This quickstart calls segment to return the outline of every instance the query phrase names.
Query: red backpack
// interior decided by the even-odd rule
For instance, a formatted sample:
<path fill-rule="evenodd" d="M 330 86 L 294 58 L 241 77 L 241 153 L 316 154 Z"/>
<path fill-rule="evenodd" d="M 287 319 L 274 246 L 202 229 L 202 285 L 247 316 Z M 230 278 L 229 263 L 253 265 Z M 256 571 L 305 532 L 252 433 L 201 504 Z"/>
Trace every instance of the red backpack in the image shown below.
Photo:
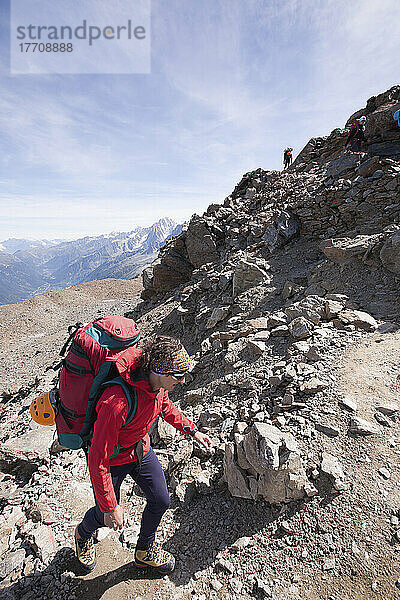
<path fill-rule="evenodd" d="M 84 326 L 80 323 L 68 328 L 69 336 L 60 353 L 63 357 L 68 347 L 68 353 L 61 363 L 58 392 L 56 400 L 56 427 L 60 444 L 70 449 L 89 448 L 96 416 L 95 406 L 106 385 L 121 385 L 129 404 L 127 424 L 134 418 L 137 406 L 137 399 L 135 387 L 126 384 L 118 374 L 114 364 L 119 354 L 128 347 L 139 344 L 140 331 L 134 320 L 118 316 L 101 317 Z"/>

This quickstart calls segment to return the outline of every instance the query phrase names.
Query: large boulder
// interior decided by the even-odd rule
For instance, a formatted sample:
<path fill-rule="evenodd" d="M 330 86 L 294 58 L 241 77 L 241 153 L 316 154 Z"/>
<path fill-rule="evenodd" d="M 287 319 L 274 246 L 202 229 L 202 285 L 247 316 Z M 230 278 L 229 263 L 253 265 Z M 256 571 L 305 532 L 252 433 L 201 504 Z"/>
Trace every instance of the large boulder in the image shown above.
<path fill-rule="evenodd" d="M 188 258 L 185 245 L 186 231 L 182 234 L 170 241 L 161 250 L 158 258 L 148 267 L 143 270 L 142 274 L 142 278 L 144 289 L 142 296 L 145 300 L 158 292 L 170 291 L 182 283 L 190 280 L 193 271 L 193 267 Z"/>
<path fill-rule="evenodd" d="M 152 286 L 155 291 L 168 291 L 173 289 L 182 283 L 189 279 L 182 273 L 171 267 L 161 263 L 153 265 L 153 277 Z"/>
<path fill-rule="evenodd" d="M 372 176 L 375 171 L 380 168 L 380 160 L 379 156 L 373 156 L 373 157 L 365 161 L 359 166 L 357 170 L 357 174 L 364 178 Z"/>
<path fill-rule="evenodd" d="M 375 234 L 371 235 L 359 235 L 351 239 L 349 238 L 337 238 L 324 240 L 321 244 L 320 247 L 326 257 L 338 264 L 343 264 L 351 261 L 357 258 L 361 258 L 383 238 L 385 234 Z"/>
<path fill-rule="evenodd" d="M 198 268 L 204 264 L 217 261 L 219 257 L 216 247 L 214 237 L 207 226 L 205 219 L 195 215 L 191 219 L 187 232 L 186 239 L 186 247 L 190 262 L 194 267 Z"/>
<path fill-rule="evenodd" d="M 332 177 L 336 178 L 343 173 L 347 171 L 355 169 L 358 165 L 359 159 L 359 154 L 344 154 L 331 162 L 326 171 L 327 177 Z"/>
<path fill-rule="evenodd" d="M 272 223 L 265 229 L 262 239 L 269 250 L 272 253 L 281 247 L 291 239 L 299 235 L 300 229 L 300 223 L 297 217 L 287 210 L 281 210 L 276 214 Z"/>
<path fill-rule="evenodd" d="M 350 325 L 354 325 L 358 329 L 360 329 L 371 332 L 376 330 L 378 327 L 378 323 L 372 316 L 367 313 L 362 311 L 353 310 L 347 309 L 349 310 L 344 310 L 339 313 L 339 319 L 344 323 Z"/>
<path fill-rule="evenodd" d="M 309 483 L 301 459 L 300 454 L 296 440 L 291 434 L 283 432 L 274 426 L 263 423 L 255 423 L 244 436 L 235 434 L 235 444 L 227 444 L 224 459 L 224 478 L 232 495 L 238 497 L 255 499 L 260 496 L 272 503 L 287 502 L 305 497 Z"/>
<path fill-rule="evenodd" d="M 383 246 L 380 252 L 380 258 L 384 267 L 390 271 L 398 275 L 400 274 L 400 231 L 398 231 L 388 239 Z"/>
<path fill-rule="evenodd" d="M 262 282 L 269 283 L 270 279 L 265 268 L 259 266 L 254 262 L 243 259 L 239 259 L 234 269 L 233 282 L 233 296 L 235 297 L 244 291 Z"/>
<path fill-rule="evenodd" d="M 55 427 L 45 427 L 32 423 L 32 428 L 25 433 L 17 437 L 9 438 L 5 443 L 0 446 L 0 466 L 2 471 L 7 472 L 17 472 L 29 476 L 49 457 L 49 450 L 54 437 Z"/>
<path fill-rule="evenodd" d="M 367 116 L 366 132 L 367 136 L 380 135 L 385 131 L 389 131 L 391 130 L 396 131 L 398 128 L 393 116 L 396 111 L 400 109 L 400 102 L 394 103 L 389 101 L 378 108 L 371 114 Z"/>
<path fill-rule="evenodd" d="M 366 107 L 353 114 L 349 119 L 346 125 L 348 127 L 353 123 L 355 118 L 366 115 L 367 119 L 365 132 L 367 140 L 364 146 L 365 150 L 370 154 L 381 156 L 393 156 L 400 155 L 400 130 L 394 117 L 396 113 L 400 108 L 400 86 L 397 85 L 382 93 L 376 96 L 371 97 L 367 102 Z"/>
<path fill-rule="evenodd" d="M 367 119 L 368 135 L 374 135 L 379 134 L 382 130 L 395 128 L 395 123 L 392 123 L 393 119 L 393 115 L 400 106 L 400 86 L 396 85 L 382 93 L 369 98 L 365 107 L 357 111 L 350 116 L 345 127 L 350 127 L 356 118 L 358 118 L 362 115 L 366 115 Z"/>
<path fill-rule="evenodd" d="M 377 154 L 380 156 L 386 157 L 399 156 L 400 154 L 400 139 L 397 141 L 387 141 L 371 144 L 367 146 L 367 150 L 372 154 Z M 400 132 L 398 137 L 400 138 Z"/>
<path fill-rule="evenodd" d="M 282 210 L 277 216 L 275 220 L 275 226 L 277 230 L 279 235 L 286 241 L 287 241 L 298 235 L 300 230 L 300 224 L 298 218 L 287 210 Z"/>
<path fill-rule="evenodd" d="M 153 288 L 154 280 L 154 262 L 153 264 L 145 268 L 142 272 L 142 280 L 143 286 L 145 290 L 151 289 Z"/>

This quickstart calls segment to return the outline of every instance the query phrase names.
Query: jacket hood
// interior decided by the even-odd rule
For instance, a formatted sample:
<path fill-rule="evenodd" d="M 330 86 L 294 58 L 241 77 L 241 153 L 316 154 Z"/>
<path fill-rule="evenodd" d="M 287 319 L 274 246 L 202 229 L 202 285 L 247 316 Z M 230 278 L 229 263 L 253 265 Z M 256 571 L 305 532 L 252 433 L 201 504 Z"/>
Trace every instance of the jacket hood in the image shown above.
<path fill-rule="evenodd" d="M 155 396 L 155 394 L 151 388 L 147 377 L 144 372 L 140 368 L 143 351 L 135 347 L 130 347 L 119 354 L 118 358 L 115 363 L 117 369 L 119 374 L 127 383 Z"/>

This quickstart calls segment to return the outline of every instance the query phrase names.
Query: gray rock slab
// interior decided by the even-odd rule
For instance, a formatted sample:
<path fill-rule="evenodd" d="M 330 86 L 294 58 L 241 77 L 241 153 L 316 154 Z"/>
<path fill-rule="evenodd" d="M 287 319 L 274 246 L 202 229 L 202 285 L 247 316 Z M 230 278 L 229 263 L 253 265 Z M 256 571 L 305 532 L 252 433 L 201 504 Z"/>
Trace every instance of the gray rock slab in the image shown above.
<path fill-rule="evenodd" d="M 333 177 L 335 178 L 346 171 L 354 169 L 358 166 L 359 158 L 358 154 L 345 154 L 335 160 L 333 160 L 327 169 L 326 172 L 327 177 Z"/>
<path fill-rule="evenodd" d="M 206 263 L 215 262 L 219 257 L 216 247 L 215 240 L 207 226 L 206 221 L 201 217 L 195 215 L 190 222 L 185 242 L 187 251 L 191 264 L 195 267 L 199 267 Z"/>
<path fill-rule="evenodd" d="M 6 553 L 0 561 L 0 579 L 4 579 L 7 576 L 14 571 L 20 571 L 23 567 L 25 559 L 25 550 L 21 549 L 12 552 Z"/>
<path fill-rule="evenodd" d="M 356 169 L 357 174 L 364 178 L 369 177 L 379 168 L 380 164 L 380 160 L 379 156 L 374 156 L 361 163 L 361 165 Z"/>
<path fill-rule="evenodd" d="M 228 306 L 224 306 L 222 307 L 218 307 L 214 308 L 211 314 L 206 323 L 206 329 L 214 328 L 216 324 L 223 320 L 229 315 L 230 311 L 230 307 Z"/>
<path fill-rule="evenodd" d="M 346 409 L 352 412 L 356 412 L 357 410 L 357 402 L 353 399 L 347 396 L 340 399 L 340 405 L 344 407 Z"/>
<path fill-rule="evenodd" d="M 380 258 L 384 267 L 390 271 L 396 274 L 400 274 L 400 232 L 397 232 L 387 240 L 383 246 L 380 252 Z"/>
<path fill-rule="evenodd" d="M 292 336 L 296 340 L 302 340 L 308 338 L 312 335 L 313 327 L 312 322 L 301 316 L 294 319 L 289 325 L 289 330 Z"/>
<path fill-rule="evenodd" d="M 29 532 L 29 539 L 37 555 L 40 557 L 44 564 L 48 563 L 50 559 L 54 556 L 57 550 L 57 546 L 52 528 L 43 524 L 41 524 Z"/>
<path fill-rule="evenodd" d="M 230 443 L 225 445 L 224 462 L 224 478 L 228 486 L 228 488 L 232 496 L 237 497 L 251 499 L 253 498 L 248 485 L 246 474 L 235 462 L 234 445 Z"/>
<path fill-rule="evenodd" d="M 267 347 L 265 341 L 254 339 L 256 338 L 250 338 L 247 340 L 247 344 L 250 350 L 256 354 L 259 355 L 263 354 Z"/>
<path fill-rule="evenodd" d="M 344 323 L 353 325 L 357 328 L 367 331 L 373 331 L 377 329 L 378 325 L 377 321 L 373 317 L 367 313 L 362 311 L 352 310 L 343 310 L 339 315 L 339 319 Z"/>
<path fill-rule="evenodd" d="M 375 405 L 376 410 L 380 412 L 385 415 L 390 416 L 399 412 L 400 408 L 400 406 L 396 403 L 392 402 L 389 402 L 385 403 L 380 403 Z"/>
<path fill-rule="evenodd" d="M 236 265 L 235 264 L 233 279 L 233 296 L 235 297 L 244 291 L 262 282 L 269 283 L 270 279 L 265 269 L 261 268 L 256 264 L 248 261 L 244 259 L 240 259 Z"/>
<path fill-rule="evenodd" d="M 329 384 L 326 382 L 321 380 L 316 377 L 312 377 L 312 378 L 300 385 L 300 390 L 307 394 L 313 394 L 323 390 L 327 388 Z"/>
<path fill-rule="evenodd" d="M 345 476 L 341 465 L 337 457 L 329 453 L 325 452 L 322 454 L 321 471 L 327 475 L 331 478 L 335 489 L 340 490 L 345 489 L 345 483 L 344 485 Z"/>
<path fill-rule="evenodd" d="M 39 424 L 20 436 L 8 439 L 5 443 L 0 446 L 0 464 L 6 465 L 11 469 L 16 468 L 27 474 L 32 474 L 49 454 L 49 450 L 52 444 L 55 433 L 55 427 L 39 426 Z"/>
<path fill-rule="evenodd" d="M 365 436 L 377 434 L 380 432 L 379 427 L 375 424 L 369 421 L 353 415 L 350 422 L 349 433 L 356 435 Z"/>
<path fill-rule="evenodd" d="M 327 423 L 326 423 L 319 422 L 315 424 L 315 427 L 317 431 L 321 432 L 330 437 L 334 437 L 338 436 L 340 432 L 339 429 Z"/>
<path fill-rule="evenodd" d="M 302 498 L 306 495 L 305 487 L 308 481 L 304 468 L 301 461 L 297 442 L 291 434 L 283 432 L 276 427 L 264 423 L 256 422 L 250 429 L 246 435 L 235 434 L 236 447 L 232 444 L 227 444 L 225 449 L 224 464 L 224 478 L 232 495 L 246 498 L 250 497 L 254 499 L 260 496 L 272 503 L 285 502 Z M 242 468 L 236 463 L 236 455 L 238 461 Z"/>

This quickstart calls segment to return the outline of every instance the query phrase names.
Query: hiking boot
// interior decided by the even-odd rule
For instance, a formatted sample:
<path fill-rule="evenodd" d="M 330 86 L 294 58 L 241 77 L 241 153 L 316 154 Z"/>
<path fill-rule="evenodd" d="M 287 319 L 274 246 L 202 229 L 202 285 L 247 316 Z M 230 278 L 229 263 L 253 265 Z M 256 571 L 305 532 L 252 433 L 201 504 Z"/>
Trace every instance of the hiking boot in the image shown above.
<path fill-rule="evenodd" d="M 173 555 L 168 552 L 163 550 L 159 544 L 152 542 L 147 549 L 135 549 L 135 565 L 140 568 L 151 567 L 161 574 L 172 572 L 175 566 L 175 559 Z"/>
<path fill-rule="evenodd" d="M 76 527 L 75 532 L 75 541 L 76 555 L 80 564 L 87 572 L 91 572 L 95 568 L 96 564 L 96 551 L 94 545 L 94 541 L 93 537 L 85 539 L 80 536 L 78 531 L 78 527 Z"/>

